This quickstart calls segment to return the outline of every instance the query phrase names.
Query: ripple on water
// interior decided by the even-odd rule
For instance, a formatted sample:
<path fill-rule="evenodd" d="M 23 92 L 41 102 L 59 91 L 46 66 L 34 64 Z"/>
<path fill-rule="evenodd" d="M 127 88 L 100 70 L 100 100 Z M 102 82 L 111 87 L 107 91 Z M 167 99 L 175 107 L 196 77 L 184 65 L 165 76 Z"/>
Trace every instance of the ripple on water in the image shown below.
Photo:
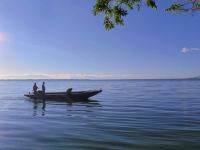
<path fill-rule="evenodd" d="M 162 80 L 146 80 L 114 81 L 63 81 L 50 80 L 46 81 L 50 90 L 60 91 L 66 89 L 65 85 L 71 85 L 77 89 L 94 89 L 103 87 L 103 92 L 95 97 L 98 101 L 93 101 L 89 103 L 71 103 L 52 101 L 48 101 L 44 103 L 41 101 L 30 101 L 22 96 L 31 86 L 33 81 L 26 81 L 0 81 L 0 149 L 6 149 L 13 150 L 18 149 L 22 150 L 33 149 L 56 149 L 60 150 L 69 149 L 118 149 L 157 150 L 164 149 L 169 150 L 173 149 L 182 150 L 186 149 L 195 150 L 200 149 L 200 116 L 200 81 Z"/>

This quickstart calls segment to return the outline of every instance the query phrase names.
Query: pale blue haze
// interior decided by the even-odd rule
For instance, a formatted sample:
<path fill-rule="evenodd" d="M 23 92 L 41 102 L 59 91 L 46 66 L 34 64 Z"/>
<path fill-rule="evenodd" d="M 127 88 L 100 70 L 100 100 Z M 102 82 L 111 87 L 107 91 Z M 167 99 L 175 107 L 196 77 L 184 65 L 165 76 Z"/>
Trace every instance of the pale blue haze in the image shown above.
<path fill-rule="evenodd" d="M 103 16 L 94 17 L 92 13 L 92 7 L 96 1 L 70 0 L 17 0 L 13 1 L 9 0 L 0 0 L 0 33 L 4 35 L 6 40 L 0 43 L 0 72 L 2 76 L 10 75 L 35 74 L 65 74 L 69 73 L 72 77 L 75 73 L 79 77 L 82 73 L 92 77 L 101 78 L 166 78 L 191 77 L 200 75 L 200 51 L 193 51 L 186 53 L 181 52 L 181 48 L 200 48 L 199 28 L 200 24 L 200 16 L 198 13 L 194 14 L 173 14 L 163 12 L 163 8 L 167 7 L 167 2 L 162 2 L 159 9 L 156 11 L 143 7 L 139 13 L 135 10 L 126 18 L 124 27 L 118 27 L 111 31 L 107 32 L 102 26 Z"/>

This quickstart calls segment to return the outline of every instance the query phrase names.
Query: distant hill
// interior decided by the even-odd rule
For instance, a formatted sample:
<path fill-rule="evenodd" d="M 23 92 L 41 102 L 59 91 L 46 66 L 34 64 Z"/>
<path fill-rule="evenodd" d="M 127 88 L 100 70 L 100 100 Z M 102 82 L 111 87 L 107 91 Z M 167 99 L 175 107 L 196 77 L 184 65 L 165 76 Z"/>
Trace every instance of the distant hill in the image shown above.
<path fill-rule="evenodd" d="M 187 78 L 189 79 L 193 79 L 200 80 L 200 76 L 196 76 L 196 77 Z"/>

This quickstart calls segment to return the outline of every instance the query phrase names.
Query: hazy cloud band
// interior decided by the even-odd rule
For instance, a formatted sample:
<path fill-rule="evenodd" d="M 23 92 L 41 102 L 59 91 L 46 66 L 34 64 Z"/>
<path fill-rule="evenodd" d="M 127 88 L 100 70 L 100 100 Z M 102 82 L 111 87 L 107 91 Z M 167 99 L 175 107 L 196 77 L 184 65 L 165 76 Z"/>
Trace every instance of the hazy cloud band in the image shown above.
<path fill-rule="evenodd" d="M 187 53 L 193 51 L 200 51 L 200 48 L 187 48 L 185 47 L 181 49 L 182 54 L 183 53 Z"/>

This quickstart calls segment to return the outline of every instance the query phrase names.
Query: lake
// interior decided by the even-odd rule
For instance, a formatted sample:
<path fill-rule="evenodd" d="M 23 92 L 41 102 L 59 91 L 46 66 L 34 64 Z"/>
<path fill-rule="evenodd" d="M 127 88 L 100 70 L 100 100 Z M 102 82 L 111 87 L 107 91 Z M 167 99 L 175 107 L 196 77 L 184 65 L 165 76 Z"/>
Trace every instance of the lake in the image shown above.
<path fill-rule="evenodd" d="M 49 101 L 43 102 L 30 100 L 22 95 L 31 91 L 35 80 L 0 80 L 0 149 L 5 150 L 42 150 L 46 149 L 51 150 L 80 149 L 91 150 L 89 149 L 102 150 L 110 149 L 117 150 L 196 150 L 200 149 L 200 80 L 99 80 L 46 80 L 46 91 L 66 91 L 66 89 L 71 87 L 76 90 L 98 89 L 102 88 L 103 92 L 91 99 L 95 100 L 87 104 L 79 102 L 70 104 L 66 102 Z M 41 86 L 43 80 L 37 80 L 38 86 Z"/>

